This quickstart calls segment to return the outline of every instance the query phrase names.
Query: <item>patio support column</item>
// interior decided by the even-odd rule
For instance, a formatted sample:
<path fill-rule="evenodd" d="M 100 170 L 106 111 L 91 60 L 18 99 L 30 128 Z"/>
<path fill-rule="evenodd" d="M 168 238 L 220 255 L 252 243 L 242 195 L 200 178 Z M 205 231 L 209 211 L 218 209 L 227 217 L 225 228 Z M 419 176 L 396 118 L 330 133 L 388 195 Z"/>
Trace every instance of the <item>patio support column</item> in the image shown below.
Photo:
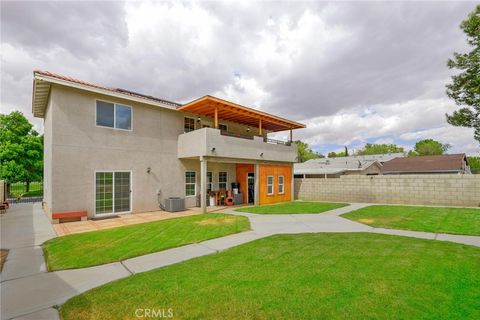
<path fill-rule="evenodd" d="M 293 133 L 291 128 L 290 130 L 290 134 L 289 141 L 292 142 L 293 142 Z"/>
<path fill-rule="evenodd" d="M 259 135 L 262 136 L 263 136 L 262 131 L 262 121 L 260 118 L 259 123 Z"/>
<path fill-rule="evenodd" d="M 218 109 L 219 108 L 215 107 L 214 114 L 214 126 L 217 130 L 218 128 Z"/>
<path fill-rule="evenodd" d="M 257 163 L 255 164 L 254 165 L 254 205 L 258 205 L 260 204 L 259 197 L 260 193 L 259 186 L 260 188 L 259 177 L 259 164 Z"/>
<path fill-rule="evenodd" d="M 207 212 L 206 200 L 207 180 L 207 159 L 205 159 L 202 155 L 200 158 L 200 185 L 201 183 L 200 190 L 200 194 L 201 200 L 200 198 L 201 208 L 202 212 L 205 213 Z"/>

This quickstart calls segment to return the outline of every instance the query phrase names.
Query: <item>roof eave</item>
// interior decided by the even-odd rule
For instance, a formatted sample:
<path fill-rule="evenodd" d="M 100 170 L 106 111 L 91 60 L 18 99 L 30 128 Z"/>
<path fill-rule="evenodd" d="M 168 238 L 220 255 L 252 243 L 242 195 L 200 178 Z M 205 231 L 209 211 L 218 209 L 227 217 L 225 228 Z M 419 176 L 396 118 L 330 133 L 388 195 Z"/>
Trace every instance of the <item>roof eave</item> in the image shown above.
<path fill-rule="evenodd" d="M 244 106 L 225 100 L 209 95 L 204 96 L 189 102 L 177 108 L 180 111 L 189 112 L 189 107 L 191 107 L 208 100 L 216 103 L 228 105 L 230 107 L 238 108 L 239 110 L 243 110 L 268 118 L 273 119 L 270 121 L 273 121 L 284 126 L 281 130 L 270 130 L 271 132 L 282 131 L 292 129 L 299 129 L 307 127 L 303 124 L 292 120 L 287 119 L 271 114 L 261 111 Z"/>
<path fill-rule="evenodd" d="M 37 73 L 34 73 L 33 95 L 32 104 L 32 109 L 34 116 L 39 117 L 43 117 L 48 99 L 45 102 L 43 106 L 43 111 L 37 111 L 33 110 L 35 104 L 40 103 L 37 99 L 36 89 L 39 82 L 43 82 L 60 85 L 96 93 L 113 97 L 124 99 L 141 103 L 153 106 L 160 107 L 173 110 L 176 110 L 176 107 L 164 103 L 153 101 L 152 100 L 138 97 L 135 97 L 130 95 L 112 91 L 105 89 L 97 88 L 83 84 L 73 82 Z"/>

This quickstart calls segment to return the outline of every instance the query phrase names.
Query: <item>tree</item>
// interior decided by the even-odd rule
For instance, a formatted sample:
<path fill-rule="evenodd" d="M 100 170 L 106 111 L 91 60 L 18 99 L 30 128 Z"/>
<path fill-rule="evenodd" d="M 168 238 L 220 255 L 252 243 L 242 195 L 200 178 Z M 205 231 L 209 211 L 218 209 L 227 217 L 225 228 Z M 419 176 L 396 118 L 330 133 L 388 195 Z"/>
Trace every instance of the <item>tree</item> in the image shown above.
<path fill-rule="evenodd" d="M 317 158 L 321 158 L 324 156 L 320 154 L 315 152 L 310 148 L 308 144 L 299 140 L 298 140 L 294 142 L 296 144 L 297 148 L 297 161 L 300 162 L 304 162 L 311 159 Z"/>
<path fill-rule="evenodd" d="M 415 145 L 415 147 L 413 152 L 409 152 L 409 156 L 414 156 L 421 155 L 419 156 L 432 155 L 441 155 L 445 153 L 451 146 L 448 144 L 443 144 L 435 140 L 431 139 L 425 139 L 418 141 Z"/>
<path fill-rule="evenodd" d="M 32 181 L 38 181 L 42 179 L 43 173 L 43 137 L 36 132 L 33 127 L 20 111 L 14 111 L 7 115 L 0 114 L 0 176 L 10 182 L 27 181 L 26 191 L 29 192 L 29 183 Z"/>
<path fill-rule="evenodd" d="M 328 154 L 328 158 L 333 158 L 337 157 L 337 153 L 335 152 L 329 152 Z"/>
<path fill-rule="evenodd" d="M 470 167 L 472 173 L 479 174 L 480 174 L 480 157 L 476 156 L 470 156 L 472 157 L 467 157 L 467 160 Z"/>
<path fill-rule="evenodd" d="M 358 155 L 367 155 L 382 154 L 397 153 L 404 152 L 404 148 L 398 146 L 394 144 L 373 144 L 367 143 L 364 148 L 358 151 Z"/>
<path fill-rule="evenodd" d="M 345 152 L 344 150 L 345 156 L 349 156 L 349 154 L 347 146 L 345 146 Z"/>
<path fill-rule="evenodd" d="M 447 95 L 455 101 L 457 105 L 462 107 L 450 115 L 446 114 L 447 122 L 455 126 L 469 127 L 474 129 L 474 138 L 480 142 L 480 5 L 477 6 L 459 26 L 467 36 L 467 41 L 473 48 L 472 52 L 464 53 L 454 53 L 453 59 L 449 59 L 447 64 L 450 69 L 456 68 L 462 72 L 452 77 L 452 83 L 447 85 Z"/>

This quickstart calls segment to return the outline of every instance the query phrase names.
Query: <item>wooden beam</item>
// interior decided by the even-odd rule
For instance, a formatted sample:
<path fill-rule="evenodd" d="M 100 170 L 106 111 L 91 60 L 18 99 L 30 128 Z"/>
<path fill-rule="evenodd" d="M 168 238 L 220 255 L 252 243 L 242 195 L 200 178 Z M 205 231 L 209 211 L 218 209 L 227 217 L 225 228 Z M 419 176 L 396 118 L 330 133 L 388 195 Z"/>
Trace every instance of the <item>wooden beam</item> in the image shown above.
<path fill-rule="evenodd" d="M 262 119 L 260 119 L 259 122 L 259 135 L 262 136 L 263 135 L 262 132 Z"/>
<path fill-rule="evenodd" d="M 214 116 L 214 126 L 217 130 L 218 128 L 218 107 L 215 107 Z"/>

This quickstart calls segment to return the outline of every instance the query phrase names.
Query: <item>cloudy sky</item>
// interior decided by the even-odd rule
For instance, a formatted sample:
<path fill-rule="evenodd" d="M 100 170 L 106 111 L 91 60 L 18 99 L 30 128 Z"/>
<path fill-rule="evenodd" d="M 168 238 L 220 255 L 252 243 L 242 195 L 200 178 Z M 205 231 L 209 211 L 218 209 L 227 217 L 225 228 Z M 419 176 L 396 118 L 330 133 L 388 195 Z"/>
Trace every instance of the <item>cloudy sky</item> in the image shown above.
<path fill-rule="evenodd" d="M 445 86 L 453 72 L 445 66 L 453 52 L 469 50 L 465 38 L 458 25 L 475 6 L 477 2 L 399 2 L 391 3 L 369 2 L 342 3 L 314 2 L 191 2 L 7 2 L 1 1 L 1 113 L 22 110 L 34 123 L 38 130 L 42 132 L 42 121 L 31 117 L 32 69 L 46 70 L 113 87 L 124 88 L 179 102 L 186 102 L 206 94 L 210 94 L 305 123 L 308 128 L 295 132 L 294 137 L 310 143 L 316 151 L 325 152 L 342 149 L 345 144 L 351 149 L 359 149 L 366 143 L 396 143 L 409 149 L 418 139 L 431 138 L 453 145 L 451 152 L 479 153 L 480 147 L 474 140 L 472 129 L 448 126 L 444 115 L 453 111 L 456 105 L 445 96 Z"/>

